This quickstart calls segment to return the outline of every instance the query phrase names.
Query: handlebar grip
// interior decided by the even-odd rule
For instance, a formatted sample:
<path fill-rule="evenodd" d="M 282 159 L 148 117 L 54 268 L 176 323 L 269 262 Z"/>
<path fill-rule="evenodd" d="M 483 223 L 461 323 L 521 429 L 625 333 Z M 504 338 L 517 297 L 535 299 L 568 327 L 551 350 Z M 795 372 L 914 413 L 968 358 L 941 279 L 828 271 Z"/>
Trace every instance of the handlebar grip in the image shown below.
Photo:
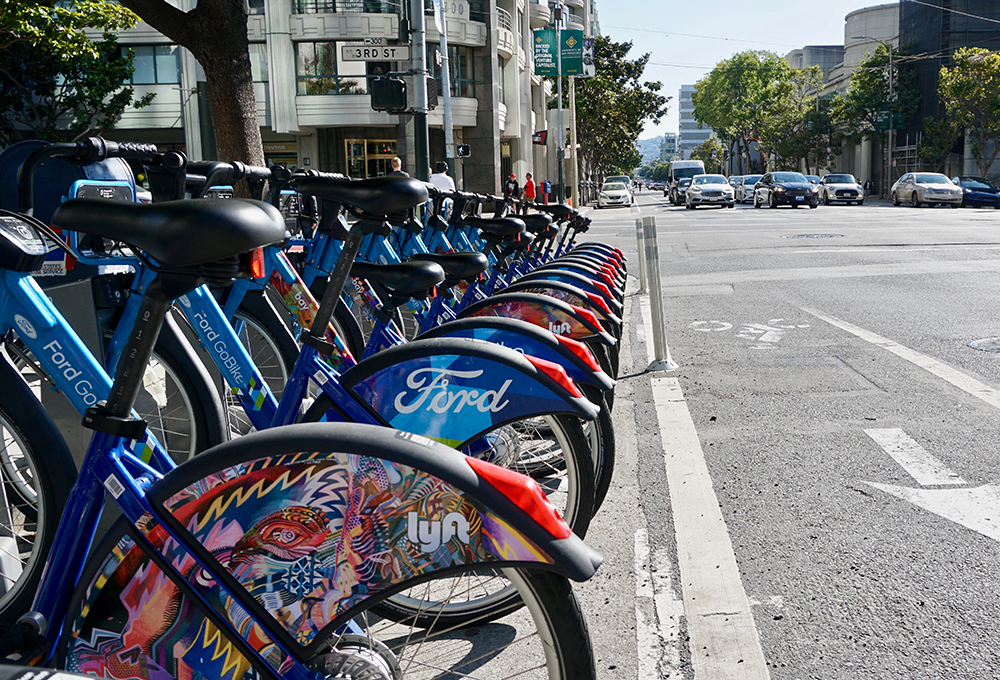
<path fill-rule="evenodd" d="M 117 157 L 125 159 L 139 160 L 152 158 L 158 154 L 157 145 L 126 142 L 122 143 L 110 142 L 106 142 L 107 153 L 105 157 Z"/>
<path fill-rule="evenodd" d="M 244 165 L 242 177 L 249 180 L 269 180 L 272 176 L 272 172 L 270 168 L 248 165 Z"/>

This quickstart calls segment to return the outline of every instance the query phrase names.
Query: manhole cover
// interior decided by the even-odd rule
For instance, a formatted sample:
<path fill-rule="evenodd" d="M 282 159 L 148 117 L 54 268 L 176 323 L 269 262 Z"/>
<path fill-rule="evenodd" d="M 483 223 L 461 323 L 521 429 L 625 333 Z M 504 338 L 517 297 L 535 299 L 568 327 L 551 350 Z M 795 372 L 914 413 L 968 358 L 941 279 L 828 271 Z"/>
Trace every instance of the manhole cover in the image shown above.
<path fill-rule="evenodd" d="M 1000 338 L 986 338 L 969 342 L 968 346 L 975 349 L 989 352 L 1000 353 Z"/>
<path fill-rule="evenodd" d="M 784 236 L 784 238 L 805 239 L 812 239 L 835 238 L 842 237 L 842 235 L 836 234 L 799 234 L 795 235 L 790 235 Z"/>

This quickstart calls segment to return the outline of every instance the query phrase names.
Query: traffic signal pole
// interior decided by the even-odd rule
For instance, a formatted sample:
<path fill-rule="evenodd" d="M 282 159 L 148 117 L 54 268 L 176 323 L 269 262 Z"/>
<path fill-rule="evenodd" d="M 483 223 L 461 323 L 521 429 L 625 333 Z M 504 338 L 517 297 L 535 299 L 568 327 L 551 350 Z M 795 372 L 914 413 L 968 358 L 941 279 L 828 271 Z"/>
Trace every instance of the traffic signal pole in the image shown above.
<path fill-rule="evenodd" d="M 413 52 L 411 56 L 413 91 L 414 98 L 413 105 L 415 177 L 426 182 L 429 178 L 429 170 L 428 107 L 425 24 L 424 19 L 424 0 L 410 0 L 410 18 Z"/>

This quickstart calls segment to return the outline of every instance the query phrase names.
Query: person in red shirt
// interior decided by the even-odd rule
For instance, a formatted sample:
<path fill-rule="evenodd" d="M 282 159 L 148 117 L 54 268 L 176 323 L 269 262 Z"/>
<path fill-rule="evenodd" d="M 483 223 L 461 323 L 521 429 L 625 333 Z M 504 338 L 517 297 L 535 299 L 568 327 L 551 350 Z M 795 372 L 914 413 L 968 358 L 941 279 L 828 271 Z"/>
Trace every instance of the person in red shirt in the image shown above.
<path fill-rule="evenodd" d="M 522 214 L 527 214 L 527 204 L 536 202 L 536 185 L 533 180 L 531 173 L 527 173 L 523 190 L 523 194 L 524 202 L 521 207 L 522 209 Z"/>

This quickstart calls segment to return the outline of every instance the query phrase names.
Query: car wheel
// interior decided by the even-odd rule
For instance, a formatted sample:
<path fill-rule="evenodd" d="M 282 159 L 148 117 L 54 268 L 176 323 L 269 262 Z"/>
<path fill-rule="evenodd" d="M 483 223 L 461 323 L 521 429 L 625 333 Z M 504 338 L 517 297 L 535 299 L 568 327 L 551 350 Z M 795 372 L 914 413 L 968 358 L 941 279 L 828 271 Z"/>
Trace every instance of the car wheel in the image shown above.
<path fill-rule="evenodd" d="M 911 203 L 912 207 L 916 208 L 920 208 L 921 204 L 918 199 L 918 195 L 915 190 L 911 195 Z"/>
<path fill-rule="evenodd" d="M 960 204 L 956 204 L 952 203 L 951 206 L 951 208 L 956 209 L 960 208 L 963 206 Z"/>
<path fill-rule="evenodd" d="M 725 206 L 730 209 L 735 208 L 735 203 L 730 203 Z"/>
<path fill-rule="evenodd" d="M 824 205 L 830 206 L 831 202 L 828 193 L 824 193 Z"/>
<path fill-rule="evenodd" d="M 898 195 L 894 192 L 893 191 L 891 198 L 892 204 L 895 206 L 900 206 L 900 202 L 898 198 Z"/>
<path fill-rule="evenodd" d="M 865 203 L 864 202 L 863 200 L 860 200 L 856 202 L 856 205 L 861 206 Z"/>
<path fill-rule="evenodd" d="M 814 209 L 818 208 L 818 202 L 816 203 L 810 203 L 809 206 L 810 209 Z"/>
<path fill-rule="evenodd" d="M 753 202 L 753 206 L 758 209 L 761 207 L 761 203 L 758 196 L 754 193 Z"/>
<path fill-rule="evenodd" d="M 778 203 L 776 194 L 772 193 L 769 198 L 769 206 L 773 209 L 778 207 Z"/>

